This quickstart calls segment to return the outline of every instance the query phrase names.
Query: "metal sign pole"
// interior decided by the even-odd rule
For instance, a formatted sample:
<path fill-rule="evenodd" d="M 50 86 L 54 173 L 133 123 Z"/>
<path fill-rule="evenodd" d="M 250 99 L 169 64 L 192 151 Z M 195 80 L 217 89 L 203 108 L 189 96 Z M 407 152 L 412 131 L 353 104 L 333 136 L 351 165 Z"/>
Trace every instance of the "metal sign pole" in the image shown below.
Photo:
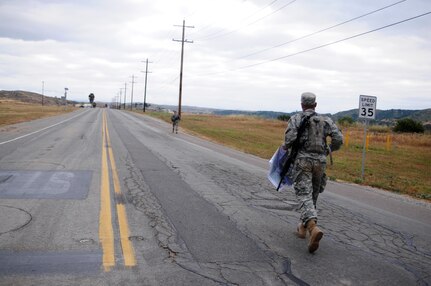
<path fill-rule="evenodd" d="M 361 175 L 361 179 L 363 182 L 364 178 L 364 170 L 365 166 L 366 148 L 366 142 L 367 132 L 368 120 L 365 119 L 364 122 L 365 122 L 364 127 L 363 148 L 362 157 Z"/>

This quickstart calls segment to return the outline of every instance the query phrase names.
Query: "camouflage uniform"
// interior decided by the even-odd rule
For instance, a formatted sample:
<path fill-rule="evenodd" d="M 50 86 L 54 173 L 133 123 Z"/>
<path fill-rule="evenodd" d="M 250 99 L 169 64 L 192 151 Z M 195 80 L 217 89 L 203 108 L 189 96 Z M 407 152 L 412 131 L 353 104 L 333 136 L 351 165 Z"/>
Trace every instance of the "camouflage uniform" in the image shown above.
<path fill-rule="evenodd" d="M 313 153 L 306 151 L 304 146 L 308 139 L 308 133 L 306 129 L 300 139 L 300 146 L 299 151 L 294 163 L 293 170 L 291 175 L 295 192 L 299 205 L 299 210 L 301 214 L 301 220 L 304 227 L 311 218 L 317 220 L 316 204 L 319 193 L 323 192 L 326 185 L 327 178 L 325 173 L 326 165 L 326 158 L 328 151 L 321 153 Z M 295 115 L 289 120 L 285 135 L 285 148 L 290 148 L 297 135 L 299 126 L 303 117 L 311 115 L 310 121 L 316 114 L 313 109 L 308 109 Z M 330 118 L 326 116 L 319 115 L 323 120 L 323 124 L 324 143 L 327 136 L 331 136 L 331 143 L 329 147 L 333 151 L 338 150 L 341 146 L 343 142 L 343 137 L 338 128 Z"/>

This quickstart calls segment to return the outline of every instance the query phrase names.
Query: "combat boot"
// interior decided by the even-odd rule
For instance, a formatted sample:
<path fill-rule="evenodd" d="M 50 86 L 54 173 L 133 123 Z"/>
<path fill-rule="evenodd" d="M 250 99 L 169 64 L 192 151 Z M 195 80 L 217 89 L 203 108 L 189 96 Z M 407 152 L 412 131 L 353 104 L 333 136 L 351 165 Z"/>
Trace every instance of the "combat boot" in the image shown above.
<path fill-rule="evenodd" d="M 317 227 L 315 218 L 308 221 L 306 226 L 308 231 L 309 231 L 310 237 L 308 247 L 309 252 L 311 253 L 315 252 L 318 248 L 319 246 L 319 242 L 323 236 L 323 232 Z"/>
<path fill-rule="evenodd" d="M 306 229 L 301 221 L 300 223 L 299 221 L 297 228 L 297 233 L 296 233 L 299 238 L 304 239 L 306 238 Z"/>

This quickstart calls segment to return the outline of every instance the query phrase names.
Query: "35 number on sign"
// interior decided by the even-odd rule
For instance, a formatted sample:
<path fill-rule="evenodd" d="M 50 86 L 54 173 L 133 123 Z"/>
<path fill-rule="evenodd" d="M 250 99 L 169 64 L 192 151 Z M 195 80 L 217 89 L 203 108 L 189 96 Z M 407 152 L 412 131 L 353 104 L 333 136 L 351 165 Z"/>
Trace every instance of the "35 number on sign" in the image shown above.
<path fill-rule="evenodd" d="M 367 108 L 369 109 L 362 107 L 361 110 L 361 114 L 359 114 L 363 117 L 372 117 L 370 118 L 374 117 L 374 108 Z"/>

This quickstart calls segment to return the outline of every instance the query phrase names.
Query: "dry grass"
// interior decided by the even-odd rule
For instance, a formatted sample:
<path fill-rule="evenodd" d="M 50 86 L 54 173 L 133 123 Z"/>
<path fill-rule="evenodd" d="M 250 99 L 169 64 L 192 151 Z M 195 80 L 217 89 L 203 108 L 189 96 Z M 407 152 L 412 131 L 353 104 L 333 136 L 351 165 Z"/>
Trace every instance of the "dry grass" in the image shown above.
<path fill-rule="evenodd" d="M 328 166 L 328 176 L 332 179 L 372 186 L 424 199 L 431 200 L 431 134 L 393 134 L 389 128 L 373 126 L 369 128 L 368 150 L 366 154 L 365 172 L 364 181 L 361 180 L 361 171 L 363 139 L 363 127 L 350 127 L 342 126 L 342 130 L 345 137 L 345 144 L 338 152 L 334 152 L 334 166 Z M 266 159 L 270 158 L 275 150 L 282 144 L 287 123 L 276 120 L 271 120 L 254 117 L 242 116 L 191 115 L 183 114 L 180 126 L 192 133 L 205 138 Z M 170 115 L 166 113 L 149 113 L 150 115 L 170 122 Z"/>
<path fill-rule="evenodd" d="M 66 111 L 65 106 L 44 106 L 28 103 L 12 100 L 2 99 L 0 102 L 0 126 L 24 122 L 45 117 L 53 116 L 67 112 L 73 111 L 75 107 L 68 107 Z"/>
<path fill-rule="evenodd" d="M 345 140 L 345 144 L 341 150 L 337 153 L 337 162 L 328 173 L 335 178 L 351 182 L 360 183 L 377 187 L 422 198 L 431 199 L 431 134 L 402 134 L 392 133 L 388 128 L 387 133 L 368 131 L 368 149 L 366 153 L 365 174 L 364 182 L 359 178 L 362 160 L 363 140 L 363 129 L 355 127 L 351 128 L 347 128 L 344 132 Z"/>

